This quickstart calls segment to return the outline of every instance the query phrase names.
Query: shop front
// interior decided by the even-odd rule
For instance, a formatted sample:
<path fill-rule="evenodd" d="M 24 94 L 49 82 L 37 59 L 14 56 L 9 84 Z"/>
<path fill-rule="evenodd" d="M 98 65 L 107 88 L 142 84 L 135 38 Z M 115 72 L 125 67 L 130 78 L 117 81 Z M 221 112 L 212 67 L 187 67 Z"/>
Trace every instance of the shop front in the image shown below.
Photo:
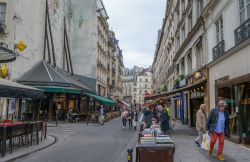
<path fill-rule="evenodd" d="M 190 127 L 195 127 L 196 125 L 196 114 L 201 104 L 206 104 L 208 110 L 209 112 L 209 107 L 207 91 L 208 87 L 207 81 L 208 71 L 208 70 L 205 66 L 204 68 L 200 70 L 195 72 L 191 75 L 188 78 L 188 87 L 189 85 L 188 94 L 188 102 L 187 100 L 188 106 L 188 122 Z"/>
<path fill-rule="evenodd" d="M 18 82 L 24 84 L 40 89 L 44 91 L 44 99 L 42 100 L 40 114 L 44 118 L 50 120 L 67 120 L 68 116 L 68 113 L 76 113 L 78 114 L 83 113 L 84 110 L 89 110 L 88 105 L 89 98 L 85 96 L 87 95 L 82 95 L 83 92 L 87 92 L 94 93 L 93 90 L 83 83 L 79 81 L 72 75 L 67 73 L 61 69 L 52 67 L 52 66 L 44 61 L 41 61 L 36 65 L 29 71 L 25 73 L 22 77 L 18 79 Z"/>
<path fill-rule="evenodd" d="M 229 115 L 230 121 L 230 126 L 231 140 L 238 143 L 250 144 L 250 74 L 249 74 L 235 78 L 231 79 L 230 80 L 228 76 L 227 79 L 229 80 L 217 80 L 216 83 L 216 92 L 217 96 L 216 101 L 222 99 L 226 101 L 228 105 L 227 110 L 229 112 L 230 116 Z"/>

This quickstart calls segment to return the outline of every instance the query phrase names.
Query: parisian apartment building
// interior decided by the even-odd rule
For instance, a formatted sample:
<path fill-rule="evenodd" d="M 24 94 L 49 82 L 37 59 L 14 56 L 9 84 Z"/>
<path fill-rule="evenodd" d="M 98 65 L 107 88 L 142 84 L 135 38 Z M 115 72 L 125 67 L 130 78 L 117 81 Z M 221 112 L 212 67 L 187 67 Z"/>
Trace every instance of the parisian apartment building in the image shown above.
<path fill-rule="evenodd" d="M 135 66 L 131 69 L 126 68 L 124 69 L 123 82 L 123 87 L 124 101 L 130 104 L 144 104 L 144 97 L 147 95 L 152 94 L 152 71 L 151 67 L 147 68 L 137 67 L 139 66 Z"/>
<path fill-rule="evenodd" d="M 49 64 L 54 68 L 58 68 L 63 70 L 86 82 L 89 87 L 99 95 L 106 97 L 121 97 L 122 85 L 123 56 L 117 41 L 114 41 L 114 47 L 109 45 L 109 41 L 113 39 L 117 40 L 111 32 L 108 22 L 109 18 L 106 11 L 102 0 L 70 0 L 66 1 L 56 0 L 24 0 L 20 1 L 4 0 L 0 0 L 0 45 L 18 54 L 15 62 L 0 64 L 8 69 L 8 79 L 16 81 L 28 71 L 32 69 L 43 61 Z M 113 94 L 108 93 L 108 78 L 110 82 L 114 81 L 116 86 Z M 111 68 L 114 63 L 115 69 L 114 79 L 111 79 L 108 74 L 108 64 Z M 22 50 L 17 49 L 18 44 L 26 48 Z M 113 62 L 109 62 L 109 55 L 115 58 Z M 114 51 L 109 49 L 115 47 Z M 31 12 L 33 16 L 30 16 Z"/>
<path fill-rule="evenodd" d="M 249 14 L 250 2 L 246 0 L 168 0 L 166 6 L 166 11 L 162 26 L 158 33 L 158 39 L 153 64 L 153 86 L 154 94 L 151 98 L 161 97 L 171 101 L 174 116 L 179 119 L 184 123 L 194 126 L 196 121 L 195 115 L 201 103 L 205 103 L 209 112 L 212 108 L 216 107 L 218 101 L 224 99 L 227 103 L 230 116 L 230 128 L 232 133 L 231 140 L 237 142 L 245 142 L 248 135 L 247 133 L 250 127 L 250 87 L 250 57 L 249 53 L 250 47 L 250 38 L 249 28 L 250 20 Z"/>

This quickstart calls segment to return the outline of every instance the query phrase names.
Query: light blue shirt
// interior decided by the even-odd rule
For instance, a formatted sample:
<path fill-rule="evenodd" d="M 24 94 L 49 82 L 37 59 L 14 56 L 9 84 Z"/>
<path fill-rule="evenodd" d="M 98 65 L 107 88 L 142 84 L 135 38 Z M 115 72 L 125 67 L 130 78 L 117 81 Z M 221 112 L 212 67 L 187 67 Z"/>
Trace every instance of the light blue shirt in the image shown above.
<path fill-rule="evenodd" d="M 100 110 L 100 114 L 103 115 L 104 115 L 104 108 L 101 108 Z"/>
<path fill-rule="evenodd" d="M 216 133 L 224 133 L 225 125 L 225 117 L 224 112 L 220 111 L 219 110 L 219 115 L 217 123 L 215 130 Z"/>

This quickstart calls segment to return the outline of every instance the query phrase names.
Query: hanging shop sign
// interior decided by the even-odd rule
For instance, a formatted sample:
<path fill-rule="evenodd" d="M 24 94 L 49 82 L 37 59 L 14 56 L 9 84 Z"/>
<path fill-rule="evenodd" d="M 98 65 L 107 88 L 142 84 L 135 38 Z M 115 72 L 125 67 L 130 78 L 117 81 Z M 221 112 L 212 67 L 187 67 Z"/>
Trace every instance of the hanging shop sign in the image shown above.
<path fill-rule="evenodd" d="M 202 78 L 203 77 L 203 73 L 200 71 L 196 71 L 198 72 L 195 72 L 193 76 L 195 80 L 198 80 Z"/>
<path fill-rule="evenodd" d="M 6 78 L 8 75 L 8 69 L 6 65 L 4 64 L 5 65 L 1 65 L 0 68 L 0 78 Z"/>

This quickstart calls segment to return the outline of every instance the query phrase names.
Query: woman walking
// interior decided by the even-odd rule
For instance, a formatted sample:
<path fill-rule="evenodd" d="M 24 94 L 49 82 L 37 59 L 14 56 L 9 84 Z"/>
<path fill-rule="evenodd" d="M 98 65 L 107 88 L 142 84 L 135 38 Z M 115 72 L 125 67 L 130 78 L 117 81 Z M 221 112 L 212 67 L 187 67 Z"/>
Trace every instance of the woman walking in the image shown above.
<path fill-rule="evenodd" d="M 133 128 L 132 127 L 133 119 L 134 118 L 134 114 L 132 110 L 129 110 L 128 117 L 129 125 L 129 129 Z"/>
<path fill-rule="evenodd" d="M 201 148 L 201 144 L 203 139 L 203 134 L 205 133 L 206 129 L 206 122 L 207 118 L 206 113 L 206 106 L 205 104 L 201 104 L 200 107 L 201 108 L 197 111 L 196 116 L 196 129 L 198 133 L 198 137 L 195 141 L 195 142 L 199 148 L 200 146 Z"/>
<path fill-rule="evenodd" d="M 125 110 L 124 110 L 121 115 L 122 118 L 123 128 L 126 128 L 126 125 L 128 116 L 128 112 Z"/>

